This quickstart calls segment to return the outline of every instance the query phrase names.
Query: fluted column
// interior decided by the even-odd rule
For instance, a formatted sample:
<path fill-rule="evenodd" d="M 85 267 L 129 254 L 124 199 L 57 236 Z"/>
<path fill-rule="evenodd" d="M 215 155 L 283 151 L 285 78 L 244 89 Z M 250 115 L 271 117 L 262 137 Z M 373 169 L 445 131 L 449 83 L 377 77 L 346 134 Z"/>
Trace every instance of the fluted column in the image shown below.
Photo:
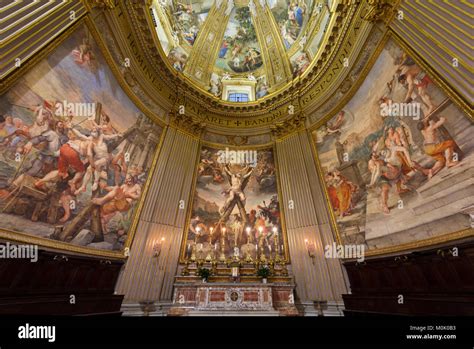
<path fill-rule="evenodd" d="M 293 273 L 295 277 L 297 297 L 301 302 L 323 301 L 334 302 L 340 302 L 342 299 L 341 295 L 347 292 L 341 261 L 336 259 L 326 259 L 324 255 L 324 247 L 333 243 L 335 240 L 331 227 L 324 195 L 316 168 L 310 142 L 305 131 L 303 131 L 276 142 L 278 166 L 286 220 L 288 240 Z M 316 256 L 312 259 L 308 254 L 305 240 L 315 245 Z M 295 206 L 291 209 L 290 201 Z"/>
<path fill-rule="evenodd" d="M 180 247 L 183 233 L 186 215 L 186 209 L 180 208 L 180 201 L 184 200 L 186 208 L 190 196 L 193 176 L 199 144 L 198 140 L 173 128 L 168 128 L 157 163 L 156 168 L 152 176 L 150 186 L 127 262 L 117 284 L 116 293 L 125 295 L 125 302 L 133 302 L 137 303 L 145 301 L 171 301 L 173 285 L 178 263 Z M 160 242 L 164 237 L 160 255 L 153 258 L 153 245 Z"/>

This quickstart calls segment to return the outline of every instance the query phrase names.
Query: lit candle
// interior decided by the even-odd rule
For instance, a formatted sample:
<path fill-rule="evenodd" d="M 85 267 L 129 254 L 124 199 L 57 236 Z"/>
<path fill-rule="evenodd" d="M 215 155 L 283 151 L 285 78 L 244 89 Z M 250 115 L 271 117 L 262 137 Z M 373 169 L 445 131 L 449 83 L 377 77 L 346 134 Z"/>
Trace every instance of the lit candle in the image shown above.
<path fill-rule="evenodd" d="M 197 242 L 197 238 L 199 237 L 200 233 L 199 234 L 200 230 L 200 227 L 199 226 L 195 228 L 195 233 L 196 231 L 194 241 L 195 245 Z"/>

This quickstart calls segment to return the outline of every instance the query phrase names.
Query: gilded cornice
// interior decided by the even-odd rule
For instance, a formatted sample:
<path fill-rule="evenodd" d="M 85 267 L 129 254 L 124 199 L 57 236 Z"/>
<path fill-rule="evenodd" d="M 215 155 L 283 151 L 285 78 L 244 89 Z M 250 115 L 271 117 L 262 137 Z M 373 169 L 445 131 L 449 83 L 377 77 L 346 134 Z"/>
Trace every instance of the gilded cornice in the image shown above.
<path fill-rule="evenodd" d="M 393 16 L 395 11 L 396 5 L 396 1 L 390 0 L 367 0 L 370 7 L 367 13 L 365 14 L 364 19 L 370 22 L 382 21 L 386 23 L 389 23 Z"/>
<path fill-rule="evenodd" d="M 270 129 L 272 133 L 275 138 L 282 138 L 288 135 L 297 131 L 304 130 L 305 126 L 306 117 L 303 112 L 301 112 L 296 114 L 290 118 L 284 121 L 280 122 L 275 122 L 274 124 L 270 125 Z"/>
<path fill-rule="evenodd" d="M 88 4 L 89 9 L 93 9 L 93 8 L 97 7 L 101 9 L 111 9 L 115 8 L 115 2 L 117 1 L 111 0 L 86 0 L 87 6 Z"/>

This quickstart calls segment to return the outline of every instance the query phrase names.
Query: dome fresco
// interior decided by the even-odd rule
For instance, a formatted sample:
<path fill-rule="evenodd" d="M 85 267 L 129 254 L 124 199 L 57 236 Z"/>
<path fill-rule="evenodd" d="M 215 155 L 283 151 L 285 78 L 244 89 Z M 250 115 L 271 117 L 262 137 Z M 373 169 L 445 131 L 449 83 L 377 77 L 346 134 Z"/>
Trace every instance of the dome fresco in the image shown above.
<path fill-rule="evenodd" d="M 228 96 L 223 94 L 224 85 L 232 84 L 233 79 L 238 80 L 240 85 L 245 84 L 245 80 L 251 81 L 252 95 L 256 100 L 276 91 L 304 73 L 316 57 L 319 47 L 325 36 L 331 16 L 328 1 L 298 0 L 155 0 L 152 4 L 152 11 L 156 25 L 156 32 L 164 52 L 173 68 L 193 79 L 197 86 L 217 97 L 227 100 Z"/>
<path fill-rule="evenodd" d="M 234 7 L 231 14 L 224 34 L 224 38 L 216 62 L 216 70 L 223 70 L 229 73 L 242 73 L 254 71 L 263 65 L 261 54 L 261 49 L 257 37 L 256 32 L 250 12 L 249 7 L 242 7 L 238 8 Z"/>
<path fill-rule="evenodd" d="M 311 0 L 296 1 L 280 0 L 269 0 L 267 3 L 278 25 L 286 49 L 290 49 L 295 43 L 299 37 L 307 23 L 312 10 L 313 1 Z"/>
<path fill-rule="evenodd" d="M 200 30 L 202 25 L 206 19 L 213 2 L 214 1 L 203 1 L 195 2 L 189 1 L 188 3 L 184 2 L 177 2 L 177 0 L 171 9 L 172 17 L 176 26 L 175 28 L 179 33 L 181 38 L 185 40 L 185 42 L 192 46 L 194 43 Z"/>

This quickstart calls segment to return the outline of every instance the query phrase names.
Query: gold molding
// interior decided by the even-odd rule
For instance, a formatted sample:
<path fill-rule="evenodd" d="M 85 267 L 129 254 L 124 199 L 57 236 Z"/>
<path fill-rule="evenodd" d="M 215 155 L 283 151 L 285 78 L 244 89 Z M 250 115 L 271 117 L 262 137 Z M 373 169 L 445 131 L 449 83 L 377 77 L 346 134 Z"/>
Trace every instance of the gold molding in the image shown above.
<path fill-rule="evenodd" d="M 363 18 L 368 21 L 371 22 L 383 21 L 387 24 L 393 18 L 397 4 L 390 0 L 367 0 L 369 7 L 368 11 Z"/>
<path fill-rule="evenodd" d="M 192 216 L 192 211 L 196 192 L 198 168 L 200 161 L 200 153 L 203 147 L 208 147 L 214 149 L 222 149 L 226 147 L 230 149 L 241 150 L 249 149 L 256 150 L 272 150 L 275 168 L 278 169 L 276 144 L 273 142 L 263 145 L 259 145 L 253 146 L 249 145 L 243 146 L 236 146 L 219 144 L 200 140 L 198 146 L 195 165 L 193 175 L 191 193 L 189 197 L 189 201 L 187 207 L 187 215 L 184 226 L 178 263 L 183 265 L 186 261 L 185 257 L 187 239 L 189 231 L 189 226 Z M 281 217 L 281 234 L 283 237 L 283 243 L 285 255 L 283 257 L 283 262 L 287 264 L 291 263 L 288 245 L 287 228 L 286 229 L 285 213 L 283 208 L 279 175 L 277 169 L 276 173 L 277 193 Z"/>
<path fill-rule="evenodd" d="M 85 0 L 85 1 L 89 7 L 89 9 L 91 9 L 97 7 L 101 9 L 114 9 L 115 7 L 115 1 L 113 0 Z"/>

